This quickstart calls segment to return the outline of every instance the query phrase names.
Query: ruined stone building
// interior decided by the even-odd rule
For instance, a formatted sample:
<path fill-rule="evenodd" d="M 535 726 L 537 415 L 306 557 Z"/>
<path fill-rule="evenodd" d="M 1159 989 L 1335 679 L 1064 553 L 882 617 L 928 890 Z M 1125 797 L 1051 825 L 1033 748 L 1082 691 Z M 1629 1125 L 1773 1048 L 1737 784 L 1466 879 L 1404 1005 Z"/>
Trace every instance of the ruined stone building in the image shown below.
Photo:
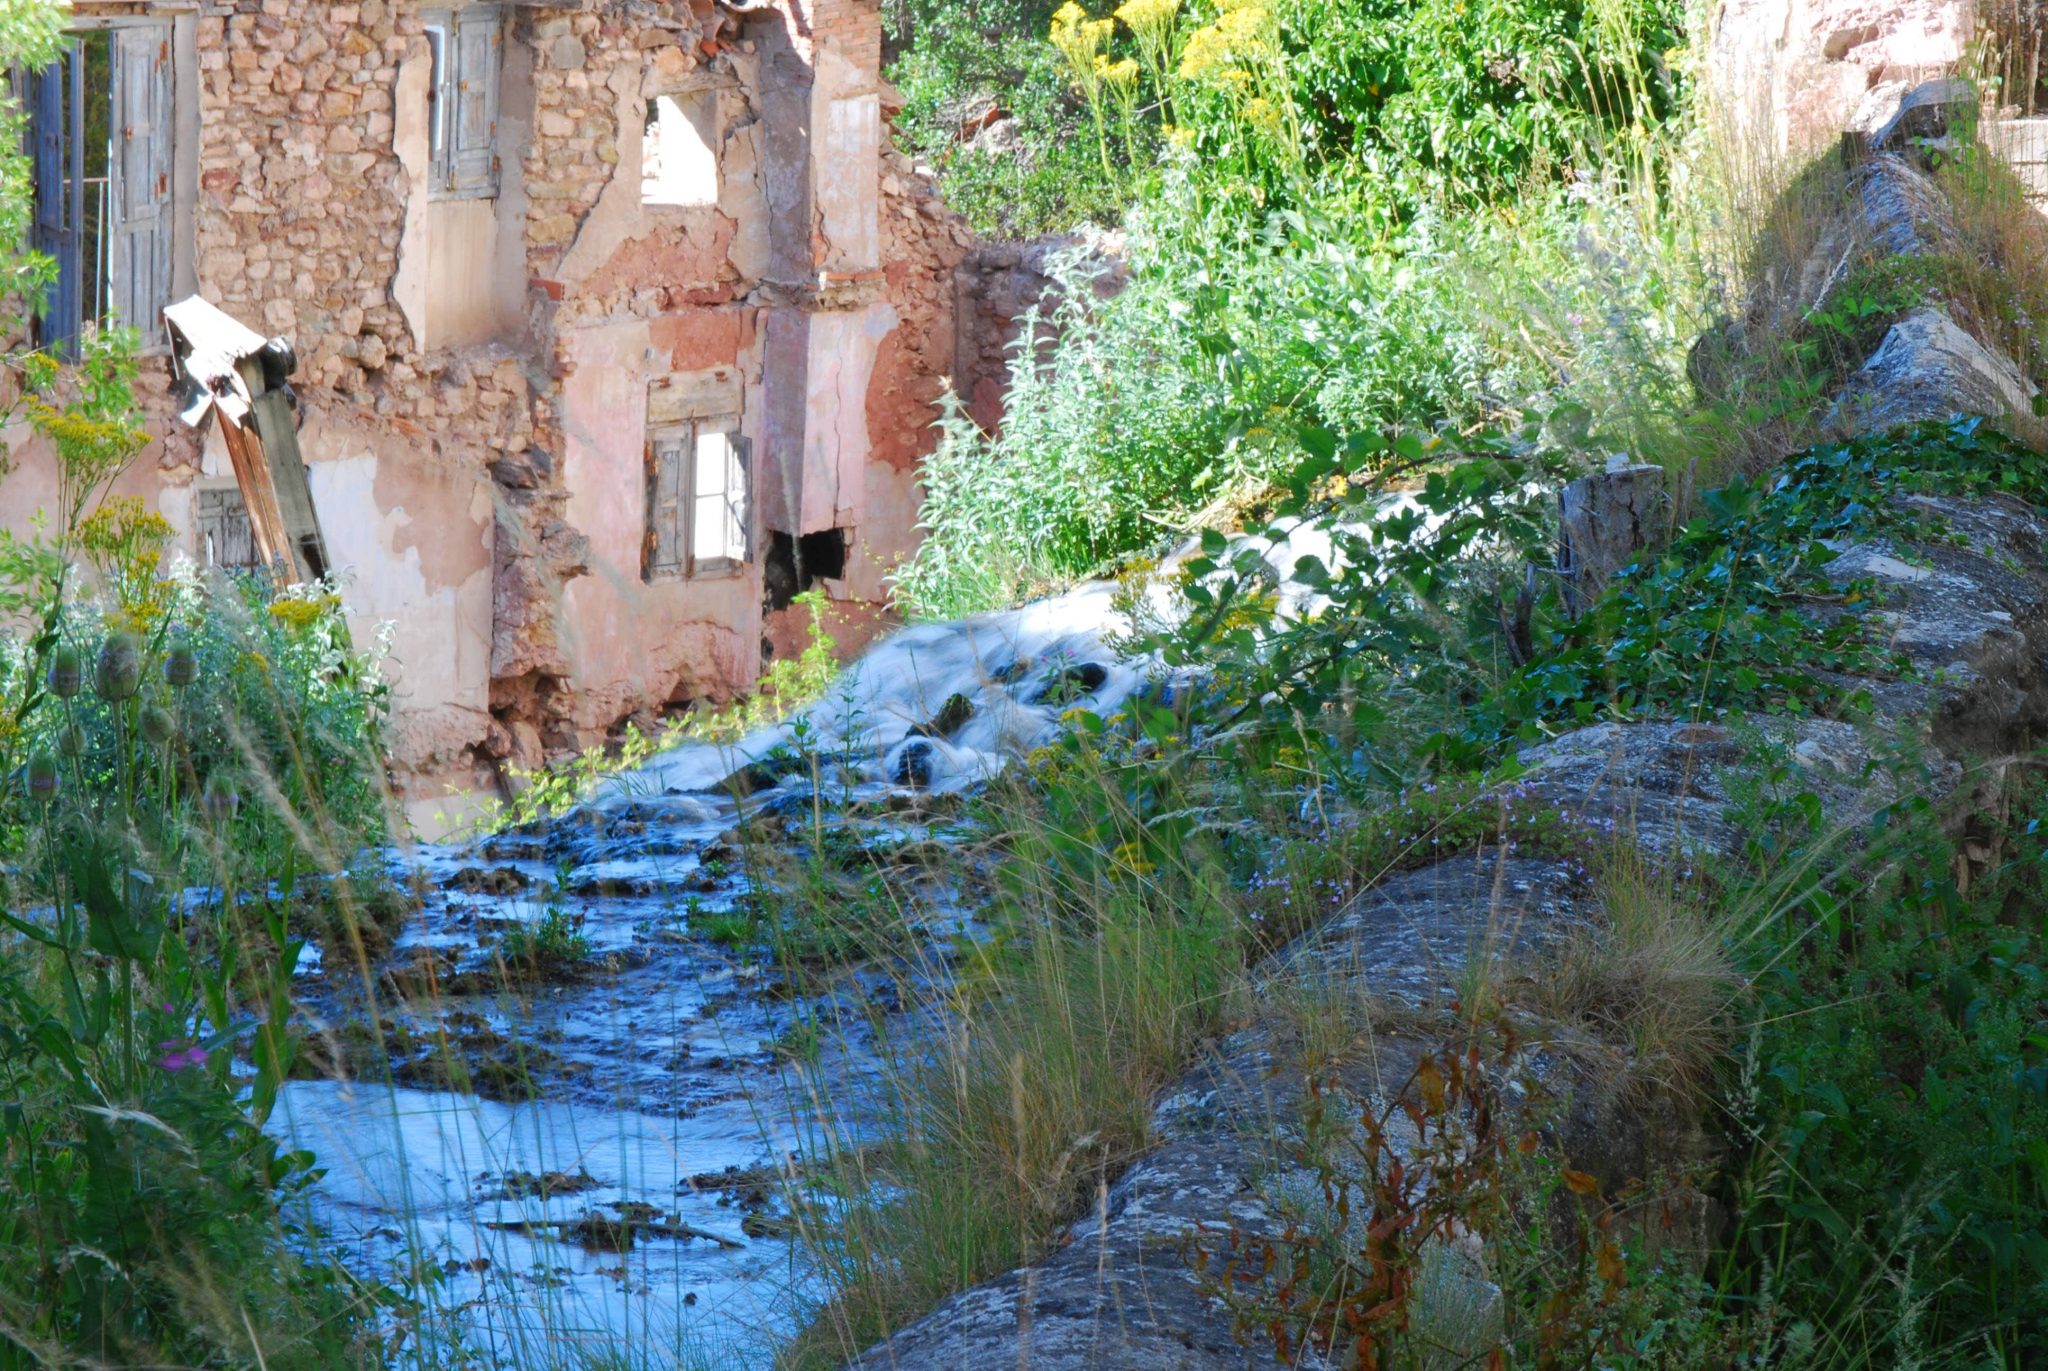
<path fill-rule="evenodd" d="M 154 346 L 163 306 L 194 293 L 297 350 L 302 447 L 325 540 L 360 632 L 394 621 L 395 765 L 420 815 L 510 764 L 593 743 L 622 718 L 743 690 L 799 635 L 789 597 L 814 584 L 832 601 L 831 626 L 850 649 L 882 626 L 888 572 L 914 547 L 918 472 L 955 344 L 952 287 L 968 236 L 888 142 L 889 94 L 880 77 L 880 0 L 451 0 L 77 0 L 69 57 L 21 83 L 37 172 L 36 241 L 60 261 L 60 281 L 38 325 L 52 345 L 111 319 L 134 323 Z M 175 424 L 164 365 L 147 361 L 155 442 L 121 483 L 166 515 L 195 559 L 232 566 L 252 555 L 238 493 L 217 436 L 205 442 Z M 0 521 L 19 528 L 54 490 L 51 455 L 13 433 L 14 472 L 0 488 Z"/>

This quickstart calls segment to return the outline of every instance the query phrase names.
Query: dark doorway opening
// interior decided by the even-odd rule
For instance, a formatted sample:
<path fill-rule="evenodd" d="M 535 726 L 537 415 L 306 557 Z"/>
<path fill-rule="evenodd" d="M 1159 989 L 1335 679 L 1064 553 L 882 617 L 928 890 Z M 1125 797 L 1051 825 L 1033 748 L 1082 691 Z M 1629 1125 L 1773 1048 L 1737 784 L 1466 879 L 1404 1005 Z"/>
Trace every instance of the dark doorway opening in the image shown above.
<path fill-rule="evenodd" d="M 771 532 L 764 572 L 765 606 L 770 613 L 787 608 L 797 595 L 812 588 L 818 580 L 839 579 L 845 575 L 852 538 L 850 530 L 830 529 L 794 537 L 784 532 Z"/>

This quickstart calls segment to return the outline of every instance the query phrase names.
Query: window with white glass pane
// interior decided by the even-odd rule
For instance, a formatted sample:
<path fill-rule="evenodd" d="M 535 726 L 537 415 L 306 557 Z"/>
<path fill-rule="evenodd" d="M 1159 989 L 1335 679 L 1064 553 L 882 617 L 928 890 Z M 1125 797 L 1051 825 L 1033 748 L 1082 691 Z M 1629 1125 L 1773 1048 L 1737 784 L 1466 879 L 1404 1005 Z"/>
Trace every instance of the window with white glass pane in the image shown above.
<path fill-rule="evenodd" d="M 730 418 L 704 418 L 658 430 L 651 440 L 648 464 L 648 517 L 643 572 L 646 580 L 704 578 L 736 574 L 751 558 L 751 473 L 747 440 L 738 434 L 738 422 Z"/>

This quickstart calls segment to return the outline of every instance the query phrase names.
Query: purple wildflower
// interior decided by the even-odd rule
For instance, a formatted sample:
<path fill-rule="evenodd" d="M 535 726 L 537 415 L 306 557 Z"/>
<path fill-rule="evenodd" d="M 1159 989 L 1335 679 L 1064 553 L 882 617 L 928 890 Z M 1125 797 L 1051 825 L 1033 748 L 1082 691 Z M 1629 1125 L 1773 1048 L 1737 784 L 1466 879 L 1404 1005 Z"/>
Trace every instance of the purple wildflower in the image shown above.
<path fill-rule="evenodd" d="M 207 1064 L 209 1055 L 206 1049 L 186 1039 L 174 1039 L 157 1043 L 158 1051 L 165 1053 L 154 1063 L 158 1068 L 167 1072 L 175 1072 L 202 1067 Z"/>

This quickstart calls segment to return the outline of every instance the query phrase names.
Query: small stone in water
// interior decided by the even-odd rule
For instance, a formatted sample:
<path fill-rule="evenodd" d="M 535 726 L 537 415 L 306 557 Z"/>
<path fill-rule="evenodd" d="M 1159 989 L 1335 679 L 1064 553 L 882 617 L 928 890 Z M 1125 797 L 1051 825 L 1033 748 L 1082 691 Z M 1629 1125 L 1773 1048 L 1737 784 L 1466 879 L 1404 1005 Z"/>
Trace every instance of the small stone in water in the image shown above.
<path fill-rule="evenodd" d="M 973 703 L 965 694 L 955 693 L 950 695 L 932 719 L 911 729 L 911 734 L 931 738 L 949 737 L 967 723 L 974 713 Z"/>
<path fill-rule="evenodd" d="M 930 742 L 919 738 L 906 745 L 899 756 L 893 777 L 897 784 L 923 787 L 930 786 L 934 773 L 935 746 Z"/>

